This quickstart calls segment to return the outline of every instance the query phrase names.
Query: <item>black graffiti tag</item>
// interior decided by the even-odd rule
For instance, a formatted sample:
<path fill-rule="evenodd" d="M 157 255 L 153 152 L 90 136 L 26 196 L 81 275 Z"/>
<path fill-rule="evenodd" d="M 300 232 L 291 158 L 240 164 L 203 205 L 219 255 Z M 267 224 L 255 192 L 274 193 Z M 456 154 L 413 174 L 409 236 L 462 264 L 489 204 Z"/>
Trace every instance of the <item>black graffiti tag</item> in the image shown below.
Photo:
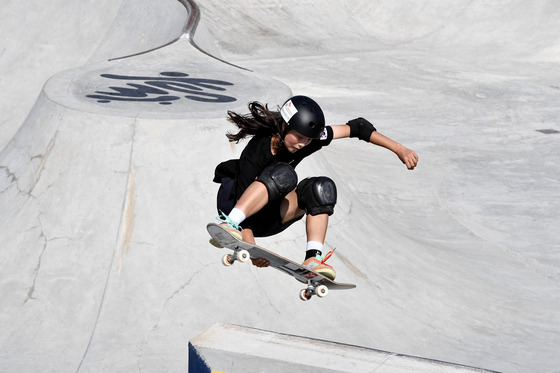
<path fill-rule="evenodd" d="M 171 94 L 173 92 L 187 93 L 184 97 L 190 100 L 202 102 L 217 103 L 224 103 L 236 101 L 236 98 L 222 94 L 215 93 L 216 91 L 223 92 L 227 90 L 222 86 L 233 86 L 233 83 L 221 80 L 194 78 L 189 77 L 189 74 L 178 72 L 161 72 L 159 77 L 133 76 L 129 76 L 109 74 L 101 74 L 101 77 L 108 79 L 127 81 L 126 87 L 118 87 L 110 86 L 111 91 L 95 91 L 96 94 L 86 95 L 86 97 L 95 99 L 100 103 L 108 103 L 112 101 L 141 102 L 157 102 L 163 105 L 169 105 L 182 98 Z M 129 81 L 142 81 L 142 84 L 132 83 Z"/>

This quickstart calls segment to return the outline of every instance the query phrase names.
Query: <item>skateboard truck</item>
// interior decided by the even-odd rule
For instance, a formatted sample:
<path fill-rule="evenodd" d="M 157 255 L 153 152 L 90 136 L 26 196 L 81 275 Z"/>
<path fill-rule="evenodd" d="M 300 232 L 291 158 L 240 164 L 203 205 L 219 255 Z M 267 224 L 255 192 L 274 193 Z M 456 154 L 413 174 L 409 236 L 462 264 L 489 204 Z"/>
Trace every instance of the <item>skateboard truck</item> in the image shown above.
<path fill-rule="evenodd" d="M 233 265 L 235 261 L 243 262 L 247 262 L 250 258 L 250 253 L 246 250 L 238 248 L 240 247 L 235 247 L 237 248 L 234 248 L 234 254 L 227 254 L 222 257 L 222 262 L 225 266 L 229 266 Z"/>
<path fill-rule="evenodd" d="M 310 300 L 313 295 L 317 295 L 320 298 L 326 297 L 328 294 L 328 287 L 325 285 L 321 285 L 323 284 L 317 285 L 316 281 L 308 280 L 308 284 L 306 289 L 302 289 L 299 294 L 300 299 L 304 301 L 306 301 Z"/>

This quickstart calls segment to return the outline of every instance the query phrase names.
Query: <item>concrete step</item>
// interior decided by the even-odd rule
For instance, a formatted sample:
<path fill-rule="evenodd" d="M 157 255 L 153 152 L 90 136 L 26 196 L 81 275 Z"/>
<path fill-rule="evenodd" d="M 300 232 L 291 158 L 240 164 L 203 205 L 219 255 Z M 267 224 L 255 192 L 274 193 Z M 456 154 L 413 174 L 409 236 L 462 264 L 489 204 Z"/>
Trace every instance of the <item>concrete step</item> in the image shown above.
<path fill-rule="evenodd" d="M 227 324 L 217 323 L 189 342 L 189 373 L 224 372 L 230 373 L 243 372 L 262 372 L 273 373 L 296 372 L 375 372 L 381 373 L 410 372 L 429 372 L 433 373 L 444 372 L 491 372 L 478 368 L 362 347 L 291 335 Z"/>

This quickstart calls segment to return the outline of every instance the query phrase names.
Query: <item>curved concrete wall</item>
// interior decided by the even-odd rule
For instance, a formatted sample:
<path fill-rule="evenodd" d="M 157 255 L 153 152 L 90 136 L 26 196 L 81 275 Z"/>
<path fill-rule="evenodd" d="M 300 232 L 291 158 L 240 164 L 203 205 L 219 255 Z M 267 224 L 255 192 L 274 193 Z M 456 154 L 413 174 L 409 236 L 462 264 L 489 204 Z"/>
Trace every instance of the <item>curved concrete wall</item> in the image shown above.
<path fill-rule="evenodd" d="M 560 7 L 555 1 L 512 1 L 506 0 L 491 2 L 477 0 L 466 3 L 459 1 L 375 1 L 363 0 L 348 2 L 337 0 L 329 0 L 318 3 L 313 1 L 302 1 L 295 3 L 250 0 L 242 2 L 199 1 L 200 5 L 212 25 L 211 30 L 226 59 L 284 58 L 298 56 L 358 52 L 366 50 L 423 50 L 468 59 L 474 56 L 483 59 L 512 56 L 558 61 L 558 49 L 557 36 L 560 30 L 557 20 L 560 15 Z"/>
<path fill-rule="evenodd" d="M 7 144 L 24 120 L 48 78 L 61 71 L 86 64 L 129 55 L 153 49 L 179 38 L 187 21 L 188 15 L 184 5 L 176 0 L 155 1 L 151 0 L 128 0 L 87 2 L 66 0 L 56 0 L 29 4 L 11 0 L 0 9 L 3 21 L 0 26 L 3 42 L 0 58 L 0 137 L 0 151 Z"/>
<path fill-rule="evenodd" d="M 401 6 L 388 2 L 300 2 L 201 2 L 200 48 L 214 47 L 220 56 L 253 72 L 227 65 L 193 48 L 185 38 L 156 51 L 129 58 L 87 64 L 93 49 L 78 57 L 72 48 L 60 50 L 76 68 L 53 75 L 42 91 L 25 87 L 29 105 L 39 96 L 26 121 L 0 151 L 0 287 L 2 295 L 0 318 L 0 366 L 7 371 L 187 370 L 186 343 L 219 321 L 290 334 L 511 372 L 552 371 L 559 365 L 560 323 L 558 236 L 560 201 L 556 196 L 560 173 L 557 142 L 560 93 L 556 49 L 556 2 L 502 1 L 498 3 L 408 2 Z M 233 127 L 224 119 L 228 110 L 244 111 L 250 99 L 278 105 L 292 93 L 312 95 L 323 107 L 329 123 L 341 123 L 360 115 L 372 120 L 380 131 L 419 152 L 421 165 L 411 173 L 391 153 L 356 140 L 339 140 L 301 164 L 298 176 L 328 175 L 338 183 L 339 199 L 325 243 L 338 249 L 331 259 L 341 281 L 357 283 L 357 289 L 330 294 L 326 299 L 300 302 L 297 293 L 301 285 L 282 274 L 248 265 L 225 268 L 218 262 L 222 254 L 209 244 L 205 224 L 213 219 L 216 187 L 211 181 L 216 163 L 239 156 L 244 144 L 228 144 L 224 134 Z M 258 242 L 294 260 L 303 259 L 305 240 L 303 224 L 296 224 L 282 235 Z M 117 27 L 112 18 L 91 20 L 97 37 Z M 134 17 L 149 14 L 165 23 L 166 10 L 155 12 L 143 1 L 144 9 L 129 10 Z M 124 1 L 106 9 L 111 16 L 127 14 Z M 12 79 L 7 92 L 16 92 L 18 80 Z M 106 51 L 120 51 L 119 43 L 110 44 Z M 75 51 L 85 39 L 76 33 Z M 69 23 L 78 31 L 81 20 Z M 24 73 L 35 74 L 32 64 Z M 122 23 L 135 26 L 131 18 Z"/>

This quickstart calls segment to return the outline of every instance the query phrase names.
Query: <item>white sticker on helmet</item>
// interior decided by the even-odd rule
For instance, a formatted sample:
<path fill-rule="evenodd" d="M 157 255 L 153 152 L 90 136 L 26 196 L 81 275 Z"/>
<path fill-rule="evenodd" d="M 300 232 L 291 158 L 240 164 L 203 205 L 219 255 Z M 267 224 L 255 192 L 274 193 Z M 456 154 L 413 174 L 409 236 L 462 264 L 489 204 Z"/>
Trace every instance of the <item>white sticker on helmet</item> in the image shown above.
<path fill-rule="evenodd" d="M 282 107 L 280 111 L 282 117 L 287 124 L 293 116 L 298 112 L 297 108 L 294 106 L 291 100 L 288 100 Z"/>

